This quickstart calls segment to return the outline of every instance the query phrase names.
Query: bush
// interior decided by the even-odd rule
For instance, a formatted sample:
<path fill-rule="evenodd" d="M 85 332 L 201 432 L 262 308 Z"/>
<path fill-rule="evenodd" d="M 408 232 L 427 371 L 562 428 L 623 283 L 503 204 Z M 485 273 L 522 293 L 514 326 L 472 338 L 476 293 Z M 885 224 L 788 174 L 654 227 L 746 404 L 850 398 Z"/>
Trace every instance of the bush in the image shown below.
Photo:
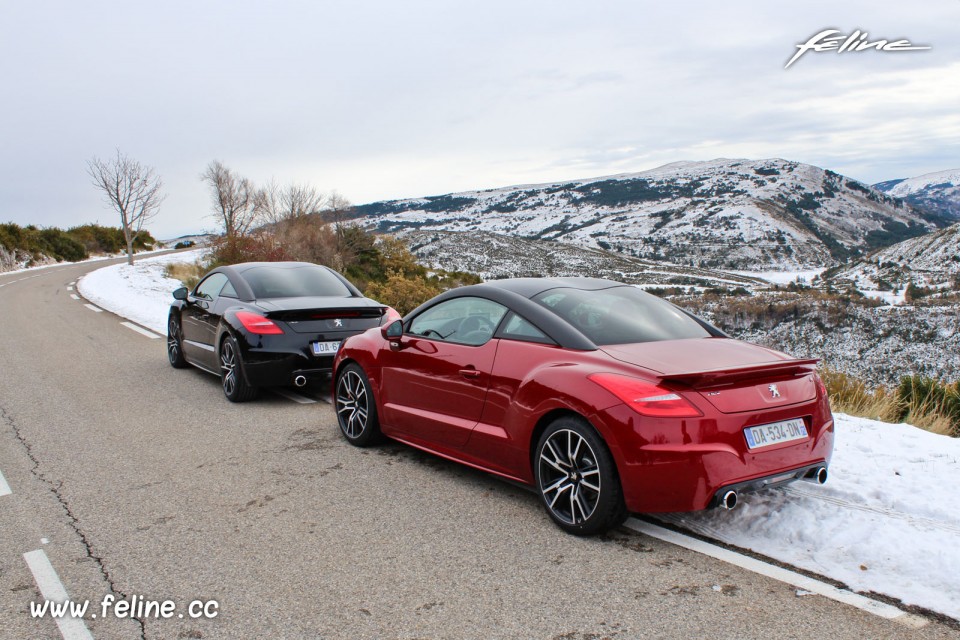
<path fill-rule="evenodd" d="M 956 382 L 951 384 L 937 379 L 921 376 L 909 376 L 902 379 L 896 391 L 896 395 L 899 412 L 898 419 L 937 433 L 946 434 L 960 437 L 960 383 Z"/>
<path fill-rule="evenodd" d="M 427 300 L 441 293 L 442 289 L 419 277 L 411 277 L 395 271 L 391 271 L 384 282 L 372 282 L 366 287 L 365 295 L 397 310 L 401 315 L 405 315 Z"/>
<path fill-rule="evenodd" d="M 894 391 L 882 386 L 871 390 L 864 383 L 849 375 L 829 368 L 823 368 L 821 376 L 827 388 L 832 410 L 839 412 L 889 422 L 905 422 L 938 434 L 960 437 L 960 383 L 950 383 L 922 376 L 906 376 Z"/>

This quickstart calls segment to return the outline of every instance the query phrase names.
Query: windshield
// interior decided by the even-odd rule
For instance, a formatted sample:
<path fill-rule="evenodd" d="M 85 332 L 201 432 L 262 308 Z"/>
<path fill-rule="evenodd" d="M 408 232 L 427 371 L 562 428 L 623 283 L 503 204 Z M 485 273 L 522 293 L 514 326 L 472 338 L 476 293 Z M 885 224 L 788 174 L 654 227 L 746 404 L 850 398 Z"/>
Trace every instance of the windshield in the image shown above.
<path fill-rule="evenodd" d="M 302 267 L 288 268 L 266 266 L 249 269 L 242 274 L 244 278 L 250 286 L 256 299 L 298 297 L 350 297 L 352 292 L 334 275 L 324 268 L 313 265 L 306 265 Z"/>
<path fill-rule="evenodd" d="M 705 338 L 711 335 L 701 324 L 670 303 L 631 286 L 623 286 L 601 290 L 591 291 L 569 288 L 556 288 L 541 293 L 533 297 L 534 301 L 557 315 L 577 329 L 598 346 L 693 338 Z"/>

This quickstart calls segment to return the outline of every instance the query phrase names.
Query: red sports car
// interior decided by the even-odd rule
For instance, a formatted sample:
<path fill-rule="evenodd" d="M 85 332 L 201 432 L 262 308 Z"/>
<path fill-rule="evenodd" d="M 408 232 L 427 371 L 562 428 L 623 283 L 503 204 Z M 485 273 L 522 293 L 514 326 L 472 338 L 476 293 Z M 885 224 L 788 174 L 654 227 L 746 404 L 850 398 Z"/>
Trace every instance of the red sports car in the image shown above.
<path fill-rule="evenodd" d="M 590 278 L 526 278 L 495 281 L 448 291 L 388 325 L 346 339 L 334 363 L 335 406 L 341 431 L 350 443 L 365 447 L 386 436 L 423 450 L 536 488 L 550 517 L 564 530 L 581 536 L 598 533 L 620 524 L 628 512 L 672 512 L 736 506 L 738 494 L 803 479 L 824 483 L 833 447 L 833 422 L 824 385 L 815 372 L 816 360 L 794 359 L 782 353 L 729 338 L 717 328 L 659 298 L 622 283 Z"/>

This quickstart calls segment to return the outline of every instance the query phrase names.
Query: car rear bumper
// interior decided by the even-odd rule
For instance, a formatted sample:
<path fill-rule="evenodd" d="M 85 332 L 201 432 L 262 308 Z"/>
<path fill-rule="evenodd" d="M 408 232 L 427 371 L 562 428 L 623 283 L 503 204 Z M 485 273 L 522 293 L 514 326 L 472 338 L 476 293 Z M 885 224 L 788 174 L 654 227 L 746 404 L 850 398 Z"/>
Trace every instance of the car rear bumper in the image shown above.
<path fill-rule="evenodd" d="M 791 482 L 815 467 L 828 467 L 832 455 L 834 435 L 833 417 L 822 409 L 821 402 L 813 402 L 806 405 L 746 416 L 731 415 L 713 416 L 689 420 L 667 420 L 645 419 L 621 404 L 597 416 L 616 437 L 608 438 L 620 475 L 627 507 L 630 511 L 641 513 L 694 511 L 717 506 L 718 495 L 728 490 L 750 491 Z M 807 439 L 749 450 L 743 435 L 743 428 L 799 417 L 805 418 L 809 435 Z"/>
<path fill-rule="evenodd" d="M 244 373 L 249 384 L 260 387 L 294 385 L 299 375 L 308 380 L 328 377 L 331 372 L 334 356 L 318 357 L 309 357 L 301 353 L 258 351 L 250 351 L 245 357 L 244 364 Z"/>

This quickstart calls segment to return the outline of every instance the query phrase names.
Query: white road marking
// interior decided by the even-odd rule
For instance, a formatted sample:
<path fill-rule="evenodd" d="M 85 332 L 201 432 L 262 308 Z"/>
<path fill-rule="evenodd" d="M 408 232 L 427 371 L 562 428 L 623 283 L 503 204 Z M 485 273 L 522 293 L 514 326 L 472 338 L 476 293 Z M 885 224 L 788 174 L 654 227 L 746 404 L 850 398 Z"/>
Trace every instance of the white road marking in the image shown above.
<path fill-rule="evenodd" d="M 926 619 L 903 611 L 898 608 L 794 572 L 762 561 L 650 523 L 630 517 L 625 523 L 626 527 L 640 533 L 674 544 L 799 588 L 863 610 L 883 618 L 891 620 L 912 628 L 920 628 L 928 623 Z"/>
<path fill-rule="evenodd" d="M 1 471 L 0 474 L 0 496 L 10 495 L 12 492 Z"/>
<path fill-rule="evenodd" d="M 74 294 L 70 294 L 70 297 L 75 300 L 79 300 L 80 298 L 78 295 Z"/>
<path fill-rule="evenodd" d="M 103 310 L 91 304 L 84 304 L 84 306 L 93 311 L 99 313 L 103 311 Z"/>
<path fill-rule="evenodd" d="M 272 390 L 277 394 L 300 404 L 309 404 L 316 403 L 317 401 L 286 389 L 277 388 Z"/>
<path fill-rule="evenodd" d="M 46 538 L 41 538 L 41 543 L 45 545 L 48 544 L 49 544 L 49 540 Z"/>
<path fill-rule="evenodd" d="M 74 286 L 76 283 L 75 281 L 71 281 L 69 284 L 70 286 Z"/>
<path fill-rule="evenodd" d="M 44 551 L 40 549 L 22 554 L 43 597 L 48 601 L 63 602 L 69 598 L 66 590 Z M 75 618 L 68 615 L 54 619 L 64 640 L 94 640 L 82 618 Z"/>
<path fill-rule="evenodd" d="M 67 290 L 69 291 L 73 291 L 74 287 L 72 286 L 67 286 Z"/>
<path fill-rule="evenodd" d="M 124 321 L 120 323 L 120 324 L 128 328 L 149 338 L 154 339 L 158 339 L 163 337 L 155 333 L 137 325 L 130 322 Z"/>

